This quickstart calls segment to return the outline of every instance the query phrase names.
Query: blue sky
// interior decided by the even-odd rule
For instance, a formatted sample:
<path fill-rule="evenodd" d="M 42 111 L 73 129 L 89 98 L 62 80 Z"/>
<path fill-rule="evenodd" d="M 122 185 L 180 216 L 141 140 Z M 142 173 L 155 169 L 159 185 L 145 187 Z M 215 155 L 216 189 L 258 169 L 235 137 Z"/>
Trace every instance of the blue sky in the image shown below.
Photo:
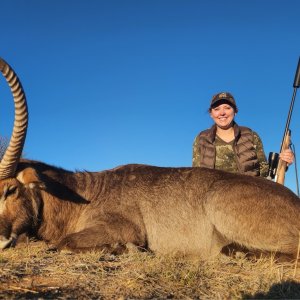
<path fill-rule="evenodd" d="M 27 158 L 39 160 L 69 169 L 103 170 L 127 163 L 142 163 L 160 166 L 191 166 L 192 142 L 198 132 L 211 126 L 212 122 L 207 112 L 211 96 L 220 91 L 229 91 L 235 96 L 239 110 L 236 121 L 257 131 L 263 140 L 266 154 L 279 150 L 293 90 L 292 86 L 300 52 L 299 16 L 300 0 L 256 0 L 199 1 L 181 0 L 118 0 L 50 0 L 15 0 L 5 1 L 1 0 L 1 19 L 2 23 L 0 56 L 12 65 L 19 76 L 26 92 L 30 115 L 28 134 L 24 150 Z M 5 80 L 0 78 L 0 102 L 1 108 L 0 135 L 10 136 L 13 119 L 13 106 Z M 300 146 L 299 104 L 300 99 L 296 99 L 291 125 L 293 142 L 298 150 Z M 295 191 L 295 174 L 293 166 L 287 174 L 286 185 Z"/>

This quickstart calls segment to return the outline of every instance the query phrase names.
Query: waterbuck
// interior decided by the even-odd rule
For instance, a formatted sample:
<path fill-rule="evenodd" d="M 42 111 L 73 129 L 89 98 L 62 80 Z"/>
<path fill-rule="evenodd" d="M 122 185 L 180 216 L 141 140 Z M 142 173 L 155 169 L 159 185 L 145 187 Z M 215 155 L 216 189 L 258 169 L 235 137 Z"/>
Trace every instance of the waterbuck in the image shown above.
<path fill-rule="evenodd" d="M 126 165 L 100 172 L 71 172 L 40 162 L 20 159 L 27 127 L 27 108 L 24 92 L 12 68 L 4 61 L 0 59 L 0 70 L 7 79 L 14 95 L 16 119 L 10 144 L 0 164 L 0 248 L 4 249 L 13 245 L 20 234 L 27 233 L 32 234 L 50 244 L 58 250 L 67 249 L 75 252 L 98 249 L 114 253 L 122 253 L 128 244 L 159 253 L 172 253 L 179 252 L 189 255 L 196 255 L 205 258 L 218 254 L 224 246 L 234 243 L 253 249 L 278 252 L 293 255 L 297 253 L 300 225 L 300 201 L 294 193 L 282 185 L 264 179 L 203 168 L 166 168 L 143 165 Z"/>

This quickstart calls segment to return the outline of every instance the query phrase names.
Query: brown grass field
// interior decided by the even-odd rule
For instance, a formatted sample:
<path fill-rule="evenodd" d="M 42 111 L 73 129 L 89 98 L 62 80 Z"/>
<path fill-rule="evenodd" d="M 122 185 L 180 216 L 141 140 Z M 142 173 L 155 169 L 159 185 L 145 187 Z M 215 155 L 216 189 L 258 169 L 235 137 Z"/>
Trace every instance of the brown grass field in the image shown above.
<path fill-rule="evenodd" d="M 21 244 L 14 249 L 5 250 L 0 252 L 0 299 L 300 299 L 300 270 L 295 262 L 278 262 L 271 256 L 250 259 L 243 256 L 234 257 L 223 255 L 212 261 L 202 261 L 198 259 L 187 259 L 181 256 L 164 256 L 154 255 L 148 252 L 134 252 L 116 257 L 105 255 L 100 252 L 91 252 L 83 254 L 74 254 L 63 252 L 50 252 L 42 241 Z"/>

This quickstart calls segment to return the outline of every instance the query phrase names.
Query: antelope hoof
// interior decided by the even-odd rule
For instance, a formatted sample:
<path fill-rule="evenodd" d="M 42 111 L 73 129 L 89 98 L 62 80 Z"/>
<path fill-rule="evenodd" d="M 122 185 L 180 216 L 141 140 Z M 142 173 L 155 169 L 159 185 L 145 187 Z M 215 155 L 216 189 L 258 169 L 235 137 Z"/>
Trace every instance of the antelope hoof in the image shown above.
<path fill-rule="evenodd" d="M 0 236 L 0 249 L 2 249 L 2 250 L 10 247 L 14 247 L 16 244 L 17 237 L 14 235 L 12 235 L 8 240 L 6 237 L 2 236 Z"/>

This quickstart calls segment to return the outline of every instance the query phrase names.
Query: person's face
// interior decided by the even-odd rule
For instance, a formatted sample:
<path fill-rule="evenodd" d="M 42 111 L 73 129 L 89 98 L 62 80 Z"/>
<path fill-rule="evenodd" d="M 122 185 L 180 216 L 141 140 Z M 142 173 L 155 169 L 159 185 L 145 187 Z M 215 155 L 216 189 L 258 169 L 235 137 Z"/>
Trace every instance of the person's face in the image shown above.
<path fill-rule="evenodd" d="M 235 115 L 235 111 L 233 107 L 228 104 L 221 104 L 216 107 L 211 109 L 210 115 L 213 120 L 216 124 L 216 125 L 222 129 L 227 129 L 231 126 Z"/>

